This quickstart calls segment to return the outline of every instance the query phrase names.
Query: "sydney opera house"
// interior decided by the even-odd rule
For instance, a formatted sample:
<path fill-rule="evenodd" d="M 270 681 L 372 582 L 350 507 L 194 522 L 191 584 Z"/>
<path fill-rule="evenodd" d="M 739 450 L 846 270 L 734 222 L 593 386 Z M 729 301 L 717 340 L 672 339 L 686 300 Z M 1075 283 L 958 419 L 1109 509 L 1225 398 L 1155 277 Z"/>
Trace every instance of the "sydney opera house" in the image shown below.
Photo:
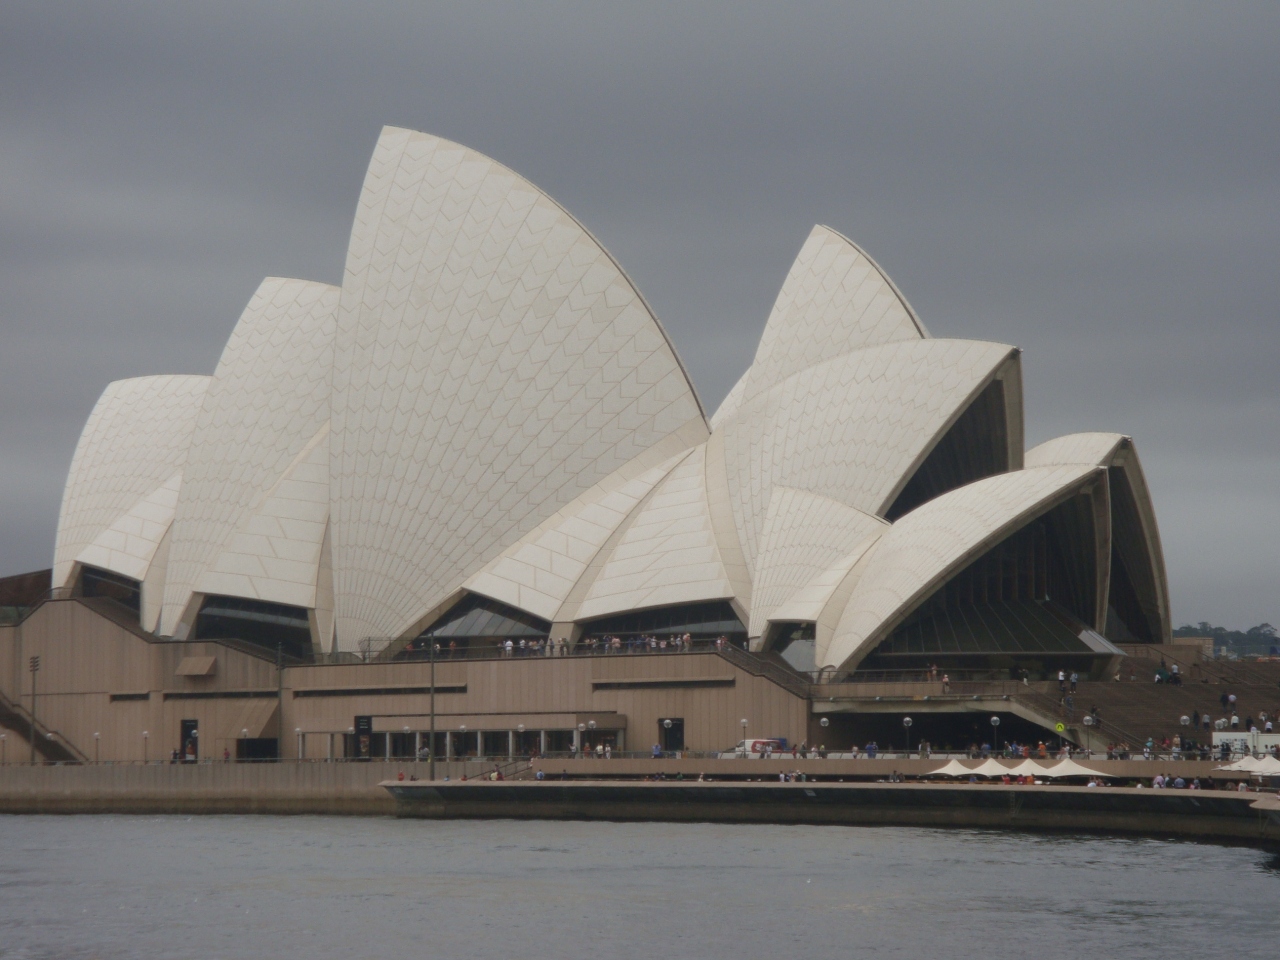
<path fill-rule="evenodd" d="M 662 698 L 631 739 L 648 745 L 651 723 L 680 708 L 688 747 L 709 750 L 735 741 L 746 701 L 716 700 L 760 682 L 796 699 L 755 728 L 808 736 L 814 687 L 927 676 L 1041 680 L 1063 670 L 1098 679 L 1116 668 L 1125 646 L 1170 641 L 1169 601 L 1157 523 L 1133 441 L 1116 433 L 1074 433 L 1025 450 L 1020 353 L 1013 345 L 934 337 L 882 269 L 855 244 L 828 227 L 815 226 L 786 275 L 751 364 L 714 414 L 705 410 L 665 330 L 621 267 L 574 217 L 521 176 L 460 144 L 390 127 L 380 136 L 359 198 L 341 287 L 297 279 L 266 278 L 237 321 L 212 376 L 158 375 L 110 383 L 84 426 L 63 492 L 46 617 L 74 605 L 50 631 L 82 635 L 80 659 L 109 677 L 92 725 L 111 728 L 114 707 L 162 712 L 118 723 L 166 728 L 199 708 L 214 740 L 264 739 L 277 730 L 341 736 L 354 713 L 386 717 L 386 731 L 420 733 L 422 660 L 439 656 L 456 672 L 457 711 L 483 732 L 496 716 L 521 714 L 520 735 L 555 722 L 572 733 L 581 715 L 622 731 L 627 712 L 600 697 Z M 342 684 L 311 682 L 313 696 L 232 698 L 237 691 L 283 689 L 283 672 L 349 670 Z M 474 703 L 481 663 L 509 677 Z M 607 654 L 669 649 L 699 656 L 629 658 Z M 516 674 L 537 669 L 535 705 Z"/>

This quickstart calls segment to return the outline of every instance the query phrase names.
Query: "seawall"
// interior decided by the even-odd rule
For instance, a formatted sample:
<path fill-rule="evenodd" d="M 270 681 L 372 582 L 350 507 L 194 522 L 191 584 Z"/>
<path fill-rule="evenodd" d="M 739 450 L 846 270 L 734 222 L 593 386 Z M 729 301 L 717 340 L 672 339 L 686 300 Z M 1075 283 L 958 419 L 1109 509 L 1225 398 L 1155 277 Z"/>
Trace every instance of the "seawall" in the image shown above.
<path fill-rule="evenodd" d="M 426 776 L 426 763 L 374 761 L 345 763 L 121 764 L 46 766 L 11 765 L 0 767 L 0 813 L 46 814 L 51 813 L 220 814 L 224 813 L 389 815 L 395 812 L 394 800 L 377 784 L 400 774 Z M 436 776 L 477 776 L 494 768 L 492 764 L 438 763 Z"/>
<path fill-rule="evenodd" d="M 1280 803 L 1274 795 L 1213 791 L 966 784 L 643 782 L 589 781 L 480 781 L 440 783 L 387 782 L 384 787 L 397 798 L 399 816 L 439 819 L 478 818 L 675 821 L 792 824 L 896 825 L 1028 830 L 1097 834 L 1129 834 L 1246 843 L 1280 850 Z"/>
<path fill-rule="evenodd" d="M 376 760 L 368 762 L 317 762 L 172 764 L 0 765 L 0 813 L 295 814 L 395 815 L 395 801 L 379 783 L 417 776 L 423 782 L 428 775 L 426 762 Z M 903 760 L 754 760 L 617 758 L 612 760 L 558 759 L 534 762 L 551 780 L 531 784 L 544 791 L 563 776 L 574 780 L 611 781 L 617 786 L 652 790 L 662 784 L 644 784 L 643 778 L 662 773 L 670 789 L 697 780 L 699 774 L 719 778 L 752 778 L 751 787 L 776 787 L 781 771 L 800 770 L 811 778 L 806 787 L 818 789 L 812 778 L 822 777 L 821 789 L 856 785 L 831 781 L 845 778 L 872 781 L 888 778 L 893 771 L 916 777 L 938 767 L 939 761 Z M 592 807 L 582 815 L 610 819 L 741 819 L 787 817 L 794 813 L 766 807 L 701 809 L 687 797 L 678 804 L 650 807 L 657 794 L 644 793 L 640 808 L 612 805 L 608 811 Z M 1211 764 L 1099 761 L 1089 764 L 1108 777 L 1127 780 L 1173 771 L 1187 778 L 1213 776 L 1229 780 Z M 992 811 L 956 813 L 937 807 L 925 811 L 863 810 L 853 822 L 944 822 L 955 817 L 957 825 L 985 825 Z M 437 781 L 479 777 L 494 770 L 493 762 L 438 762 Z M 520 816 L 565 816 L 563 808 L 540 809 L 535 815 L 518 809 L 483 815 Z M 969 794 L 990 788 L 983 786 L 919 785 Z M 805 812 L 828 822 L 839 822 L 837 812 L 824 809 Z M 1014 787 L 1019 795 L 1031 796 L 1039 787 Z M 1188 795 L 1219 798 L 1227 793 L 1203 791 Z M 471 808 L 459 814 L 451 810 L 450 815 L 481 815 Z M 1145 795 L 1147 791 L 1121 790 L 1123 794 Z M 900 786 L 870 782 L 865 787 Z"/>

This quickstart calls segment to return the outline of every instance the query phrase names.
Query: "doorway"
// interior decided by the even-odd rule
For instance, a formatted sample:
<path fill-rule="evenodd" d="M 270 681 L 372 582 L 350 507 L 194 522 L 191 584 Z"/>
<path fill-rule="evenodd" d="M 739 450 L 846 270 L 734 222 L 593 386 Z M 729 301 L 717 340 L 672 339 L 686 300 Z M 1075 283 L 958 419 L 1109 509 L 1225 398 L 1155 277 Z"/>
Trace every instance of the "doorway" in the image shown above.
<path fill-rule="evenodd" d="M 193 763 L 198 761 L 198 720 L 194 719 L 181 719 L 180 756 L 183 761 Z"/>
<path fill-rule="evenodd" d="M 659 737 L 659 742 L 663 751 L 668 753 L 685 750 L 684 729 L 684 723 L 683 718 L 663 718 L 658 721 Z"/>

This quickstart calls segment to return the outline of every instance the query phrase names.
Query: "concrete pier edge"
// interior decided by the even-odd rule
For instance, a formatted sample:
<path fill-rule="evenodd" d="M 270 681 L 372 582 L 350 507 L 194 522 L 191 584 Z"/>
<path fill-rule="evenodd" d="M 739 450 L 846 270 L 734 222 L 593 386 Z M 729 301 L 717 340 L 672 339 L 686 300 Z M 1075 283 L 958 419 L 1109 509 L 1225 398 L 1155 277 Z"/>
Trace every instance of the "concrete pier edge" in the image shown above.
<path fill-rule="evenodd" d="M 1244 844 L 1280 851 L 1280 803 L 1274 795 L 1226 791 L 1142 790 L 1127 788 L 948 783 L 849 783 L 529 781 L 434 783 L 389 781 L 381 785 L 397 799 L 397 816 L 431 819 L 531 819 L 933 827 L 972 828 L 1097 835 L 1124 835 Z"/>

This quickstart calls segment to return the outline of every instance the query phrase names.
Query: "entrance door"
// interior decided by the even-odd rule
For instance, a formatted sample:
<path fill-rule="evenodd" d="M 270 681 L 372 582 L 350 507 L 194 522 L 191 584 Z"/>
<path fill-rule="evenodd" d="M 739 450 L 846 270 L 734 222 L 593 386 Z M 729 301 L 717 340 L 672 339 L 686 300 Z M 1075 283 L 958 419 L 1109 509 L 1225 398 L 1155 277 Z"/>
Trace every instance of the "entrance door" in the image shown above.
<path fill-rule="evenodd" d="M 198 758 L 198 719 L 181 719 L 180 755 L 184 762 L 196 762 Z"/>
<path fill-rule="evenodd" d="M 355 757 L 361 760 L 370 760 L 372 756 L 373 719 L 371 715 L 358 715 L 354 717 Z"/>
<path fill-rule="evenodd" d="M 665 753 L 685 750 L 683 718 L 665 718 L 659 720 L 659 741 Z"/>

